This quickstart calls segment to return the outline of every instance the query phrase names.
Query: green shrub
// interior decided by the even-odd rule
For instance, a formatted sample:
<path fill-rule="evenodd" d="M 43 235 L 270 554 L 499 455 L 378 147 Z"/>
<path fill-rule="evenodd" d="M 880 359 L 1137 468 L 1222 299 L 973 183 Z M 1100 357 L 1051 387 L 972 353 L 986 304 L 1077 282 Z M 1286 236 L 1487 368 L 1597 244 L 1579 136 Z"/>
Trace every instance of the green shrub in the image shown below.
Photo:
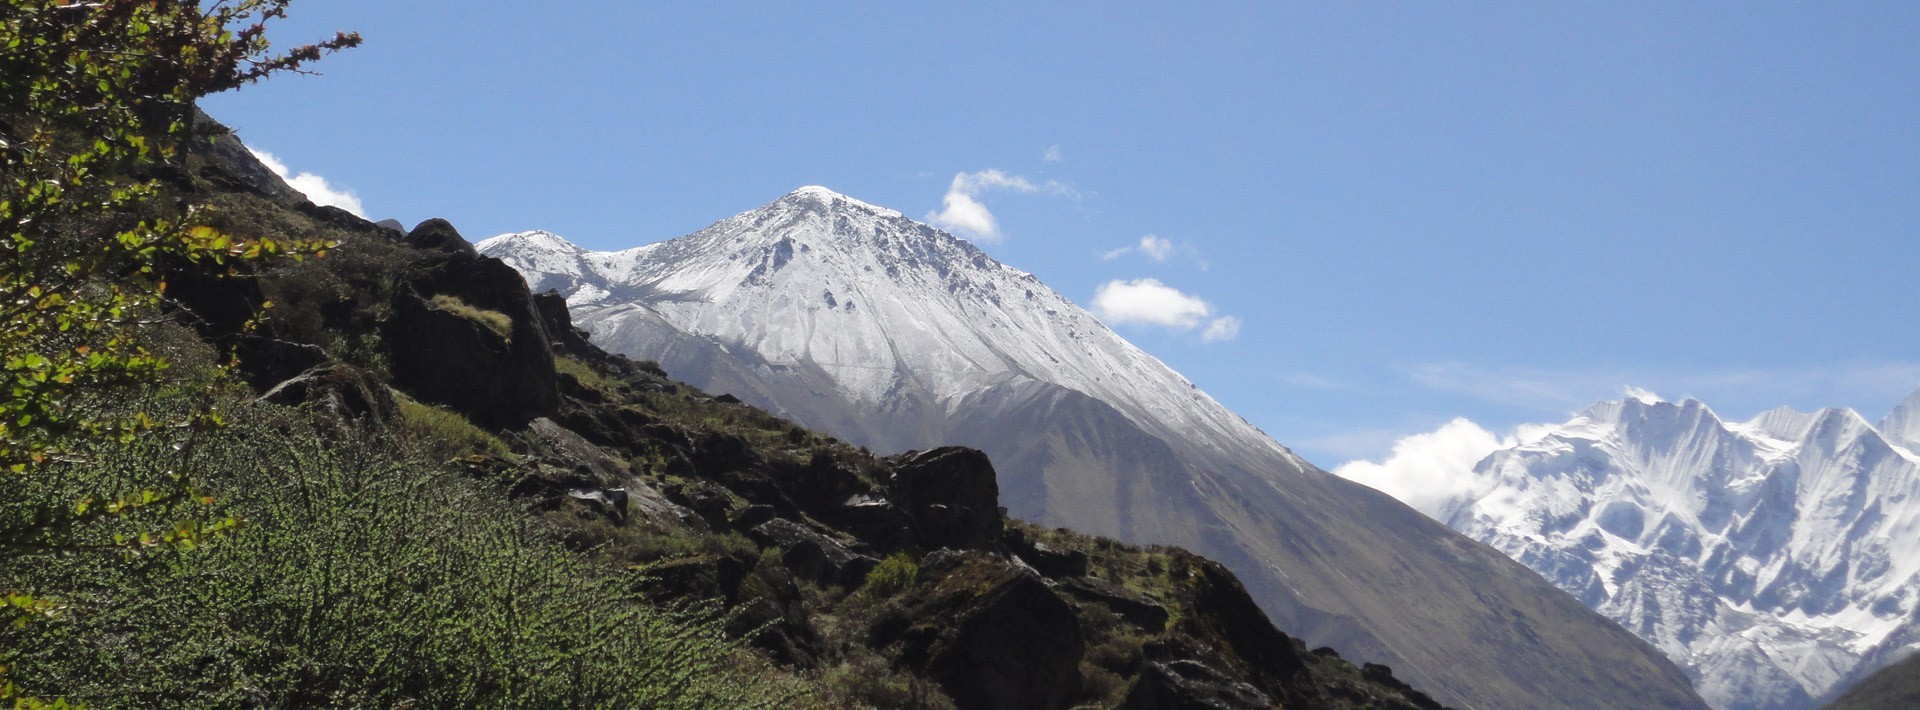
<path fill-rule="evenodd" d="M 660 609 L 633 592 L 632 576 L 594 566 L 556 544 L 548 528 L 492 491 L 376 435 L 322 433 L 287 411 L 259 404 L 232 417 L 244 424 L 185 442 L 153 439 L 88 452 L 88 462 L 54 466 L 45 477 L 0 477 L 0 527 L 33 519 L 45 508 L 92 495 L 110 496 L 189 481 L 196 496 L 156 510 L 163 518 L 204 507 L 242 518 L 244 526 L 208 545 L 122 549 L 108 528 L 81 530 L 65 552 L 0 557 L 0 577 L 66 607 L 48 620 L 0 629 L 0 660 L 21 692 L 106 707 L 376 706 L 475 707 L 734 707 L 791 703 L 792 679 L 738 669 L 753 665 L 701 608 Z"/>
<path fill-rule="evenodd" d="M 903 553 L 895 553 L 881 561 L 866 577 L 865 588 L 873 594 L 884 597 L 893 595 L 912 587 L 918 580 L 918 565 L 910 556 Z"/>

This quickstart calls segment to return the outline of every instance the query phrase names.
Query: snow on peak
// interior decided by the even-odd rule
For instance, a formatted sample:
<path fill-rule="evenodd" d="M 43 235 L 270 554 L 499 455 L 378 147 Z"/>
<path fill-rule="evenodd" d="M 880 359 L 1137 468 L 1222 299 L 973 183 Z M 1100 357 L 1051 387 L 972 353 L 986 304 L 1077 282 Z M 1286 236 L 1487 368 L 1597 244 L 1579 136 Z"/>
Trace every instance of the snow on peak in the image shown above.
<path fill-rule="evenodd" d="M 1673 404 L 1630 395 L 1623 400 L 1598 403 L 1537 442 L 1498 449 L 1476 466 L 1483 493 L 1448 517 L 1449 526 L 1499 549 L 1653 644 L 1689 672 L 1702 696 L 1717 707 L 1804 708 L 1855 673 L 1873 670 L 1920 633 L 1920 526 L 1920 459 L 1889 445 L 1878 430 L 1852 409 L 1830 408 L 1807 414 L 1783 406 L 1741 423 L 1724 423 L 1696 399 Z M 1886 420 L 1905 427 L 1920 408 L 1920 397 L 1910 397 Z"/>
<path fill-rule="evenodd" d="M 1250 459 L 1278 454 L 1303 466 L 1296 457 L 1152 356 L 1137 349 L 1083 309 L 1027 273 L 999 263 L 971 243 L 944 231 L 825 188 L 809 186 L 683 237 L 618 252 L 584 252 L 563 265 L 545 255 L 529 256 L 512 240 L 489 240 L 481 252 L 504 259 L 538 287 L 561 288 L 582 328 L 612 330 L 621 318 L 657 318 L 682 331 L 756 354 L 771 366 L 821 372 L 835 388 L 855 402 L 880 403 L 910 388 L 938 402 L 956 402 L 985 389 L 1027 379 L 1067 387 L 1106 402 L 1147 429 Z"/>
<path fill-rule="evenodd" d="M 1899 402 L 1896 406 L 1878 425 L 1879 431 L 1891 442 L 1920 454 L 1920 388 L 1915 391 Z"/>
<path fill-rule="evenodd" d="M 1818 417 L 1818 414 L 1800 412 L 1789 406 L 1783 405 L 1762 413 L 1754 418 L 1743 423 L 1742 426 L 1756 433 L 1773 439 L 1792 442 L 1802 439 L 1811 428 Z"/>
<path fill-rule="evenodd" d="M 818 204 L 829 208 L 840 207 L 851 207 L 885 216 L 898 217 L 904 216 L 897 211 L 868 203 L 822 186 L 810 185 L 800 187 L 788 193 L 776 202 L 789 202 Z"/>
<path fill-rule="evenodd" d="M 586 251 L 568 240 L 554 233 L 543 230 L 530 230 L 522 232 L 503 234 L 481 241 L 476 248 L 491 244 L 497 247 L 507 244 L 513 244 L 515 249 L 520 251 L 533 250 L 555 253 L 577 254 Z"/>

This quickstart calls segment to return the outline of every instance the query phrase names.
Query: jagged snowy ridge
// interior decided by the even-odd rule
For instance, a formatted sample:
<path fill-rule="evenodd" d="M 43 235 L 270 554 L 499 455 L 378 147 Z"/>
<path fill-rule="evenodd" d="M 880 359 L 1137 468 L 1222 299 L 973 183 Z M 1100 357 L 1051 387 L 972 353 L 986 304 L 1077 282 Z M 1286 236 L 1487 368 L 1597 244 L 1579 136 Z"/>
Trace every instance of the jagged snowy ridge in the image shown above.
<path fill-rule="evenodd" d="M 1800 708 L 1920 646 L 1920 459 L 1910 447 L 1920 392 L 1914 393 L 1877 426 L 1849 409 L 1804 413 L 1781 407 L 1744 422 L 1724 422 L 1698 400 L 1675 403 L 1635 398 L 1601 403 L 1536 440 L 1495 452 L 1480 462 L 1476 473 L 1499 484 L 1452 515 L 1449 525 L 1508 554 L 1662 649 L 1691 672 L 1702 695 L 1718 707 Z"/>

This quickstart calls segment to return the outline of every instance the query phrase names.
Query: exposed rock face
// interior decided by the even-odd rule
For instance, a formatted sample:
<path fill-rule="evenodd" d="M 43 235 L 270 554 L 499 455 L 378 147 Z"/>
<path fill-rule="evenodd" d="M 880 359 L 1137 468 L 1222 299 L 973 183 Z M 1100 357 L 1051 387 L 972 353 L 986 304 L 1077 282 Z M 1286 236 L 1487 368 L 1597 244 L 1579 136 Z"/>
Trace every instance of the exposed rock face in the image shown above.
<path fill-rule="evenodd" d="M 1180 660 L 1167 663 L 1153 662 L 1147 664 L 1140 677 L 1131 687 L 1121 708 L 1125 710 L 1264 710 L 1275 706 L 1274 702 L 1250 684 L 1237 680 L 1214 668 L 1194 660 Z"/>
<path fill-rule="evenodd" d="M 995 470 L 985 455 L 976 449 L 945 447 L 924 452 L 911 452 L 890 460 L 895 468 L 889 495 L 919 521 L 921 541 L 926 548 L 952 547 L 957 548 L 978 547 L 998 538 L 1001 526 Z"/>
<path fill-rule="evenodd" d="M 837 585 L 848 588 L 858 587 L 879 562 L 874 558 L 856 553 L 832 538 L 790 520 L 775 518 L 752 528 L 748 536 L 767 547 L 777 548 L 787 569 L 798 575 L 824 585 Z"/>
<path fill-rule="evenodd" d="M 617 516 L 623 520 L 630 516 L 640 523 L 650 526 L 665 534 L 703 532 L 708 530 L 706 522 L 691 510 L 671 502 L 644 480 L 634 475 L 627 466 L 573 432 L 544 417 L 530 423 L 528 430 L 544 442 L 559 461 L 590 477 L 591 483 L 568 490 L 570 497 L 580 500 L 596 501 L 607 508 L 620 511 Z"/>
<path fill-rule="evenodd" d="M 874 634 L 877 645 L 902 644 L 902 662 L 936 680 L 961 708 L 1023 708 L 1046 709 L 1066 707 L 1079 691 L 1078 661 L 1085 649 L 1081 629 L 1072 607 L 1051 592 L 1039 577 L 1014 565 L 979 554 L 943 553 L 929 557 L 921 573 L 937 581 L 905 602 L 903 615 L 880 621 Z"/>
<path fill-rule="evenodd" d="M 435 219 L 418 226 L 406 239 L 412 244 L 435 255 L 412 265 L 404 290 L 394 296 L 393 315 L 383 326 L 393 373 L 401 388 L 422 400 L 448 406 L 489 428 L 511 428 L 557 412 L 560 401 L 552 347 L 525 281 L 499 261 L 479 256 L 445 221 Z M 490 323 L 475 318 L 474 313 L 503 315 L 507 324 L 503 332 Z M 464 311 L 435 306 L 436 295 L 455 299 L 466 307 Z"/>

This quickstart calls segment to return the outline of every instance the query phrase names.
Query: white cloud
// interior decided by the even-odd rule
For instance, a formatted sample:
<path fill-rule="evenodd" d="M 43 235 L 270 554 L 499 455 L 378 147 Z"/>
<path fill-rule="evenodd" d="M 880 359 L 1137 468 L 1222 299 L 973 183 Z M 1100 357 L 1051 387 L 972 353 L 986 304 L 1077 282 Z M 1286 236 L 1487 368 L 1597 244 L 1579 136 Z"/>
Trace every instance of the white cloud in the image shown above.
<path fill-rule="evenodd" d="M 1077 195 L 1070 187 L 1055 181 L 1036 183 L 1024 177 L 1008 174 L 996 168 L 976 172 L 956 174 L 943 198 L 942 209 L 928 213 L 926 220 L 933 225 L 986 242 L 998 242 L 1002 238 L 997 221 L 985 205 L 976 198 L 990 191 L 1025 193 L 1045 192 L 1073 197 Z"/>
<path fill-rule="evenodd" d="M 1136 244 L 1101 253 L 1101 260 L 1110 261 L 1131 253 L 1139 253 L 1156 262 L 1166 262 L 1178 252 L 1184 252 L 1189 256 L 1193 257 L 1202 269 L 1206 268 L 1205 262 L 1198 259 L 1197 252 L 1190 247 L 1178 248 L 1172 241 L 1152 234 L 1142 236 Z"/>
<path fill-rule="evenodd" d="M 952 232 L 959 233 L 988 242 L 997 242 L 1001 239 L 997 221 L 984 205 L 975 200 L 972 195 L 950 189 L 943 199 L 943 210 L 928 215 L 928 222 Z"/>
<path fill-rule="evenodd" d="M 1150 258 L 1157 262 L 1164 262 L 1171 257 L 1174 251 L 1174 245 L 1169 240 L 1149 234 L 1142 237 L 1138 245 L 1138 249 Z"/>
<path fill-rule="evenodd" d="M 286 165 L 270 153 L 249 147 L 249 151 L 264 165 L 315 204 L 339 207 L 365 219 L 366 214 L 358 196 L 351 189 L 337 188 L 322 176 L 306 172 L 290 175 L 290 170 Z"/>
<path fill-rule="evenodd" d="M 1379 462 L 1361 460 L 1349 462 L 1334 469 L 1334 474 L 1386 493 L 1427 515 L 1443 522 L 1461 507 L 1486 494 L 1496 484 L 1490 476 L 1481 476 L 1475 469 L 1476 465 L 1494 451 L 1537 440 L 1550 431 L 1550 427 L 1542 425 L 1523 425 L 1509 435 L 1499 436 L 1464 418 L 1455 418 L 1434 431 L 1403 437 L 1395 443 L 1388 458 Z"/>
<path fill-rule="evenodd" d="M 1232 340 L 1238 336 L 1241 326 L 1241 320 L 1233 316 L 1223 316 L 1209 322 L 1203 332 L 1201 337 L 1202 341 L 1208 343 Z"/>
<path fill-rule="evenodd" d="M 1048 147 L 1044 152 L 1042 158 L 1043 162 L 1050 163 L 1058 163 L 1066 160 L 1060 145 L 1056 144 Z"/>
<path fill-rule="evenodd" d="M 1144 278 L 1131 281 L 1114 280 L 1097 288 L 1093 303 L 1094 311 L 1101 319 L 1114 324 L 1149 324 L 1184 330 L 1193 328 L 1212 315 L 1213 307 L 1202 299 L 1184 293 L 1151 278 Z"/>

